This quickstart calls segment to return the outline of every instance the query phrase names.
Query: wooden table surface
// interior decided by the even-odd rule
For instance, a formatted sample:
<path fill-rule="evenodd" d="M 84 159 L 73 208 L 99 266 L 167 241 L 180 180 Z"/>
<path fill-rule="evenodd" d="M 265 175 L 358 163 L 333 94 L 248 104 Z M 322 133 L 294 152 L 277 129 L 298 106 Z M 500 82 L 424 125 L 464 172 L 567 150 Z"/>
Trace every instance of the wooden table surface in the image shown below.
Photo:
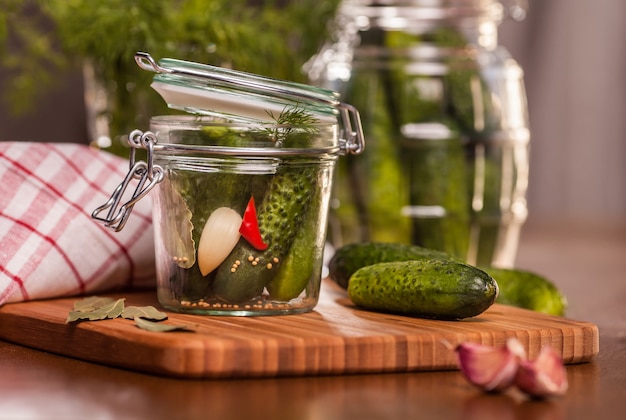
<path fill-rule="evenodd" d="M 626 226 L 615 228 L 568 228 L 529 226 L 524 229 L 517 260 L 518 266 L 539 272 L 549 277 L 564 290 L 570 302 L 569 318 L 596 323 L 600 330 L 600 351 L 594 362 L 567 366 L 570 388 L 566 396 L 542 401 L 528 400 L 514 390 L 498 395 L 485 395 L 473 388 L 455 371 L 235 380 L 191 380 L 171 379 L 112 368 L 59 356 L 0 341 L 0 419 L 171 419 L 244 418 L 316 420 L 353 419 L 622 419 L 626 408 Z"/>

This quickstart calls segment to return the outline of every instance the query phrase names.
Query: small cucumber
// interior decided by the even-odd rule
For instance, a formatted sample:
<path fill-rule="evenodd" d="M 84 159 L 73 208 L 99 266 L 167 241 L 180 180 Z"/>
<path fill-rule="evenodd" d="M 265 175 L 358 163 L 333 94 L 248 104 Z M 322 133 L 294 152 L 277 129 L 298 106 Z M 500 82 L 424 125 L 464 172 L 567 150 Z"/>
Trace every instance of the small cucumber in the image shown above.
<path fill-rule="evenodd" d="M 213 285 L 213 290 L 216 296 L 229 303 L 242 303 L 259 296 L 265 287 L 276 274 L 292 245 L 298 231 L 306 221 L 305 216 L 312 197 L 316 196 L 313 189 L 317 188 L 316 168 L 311 166 L 295 166 L 281 167 L 271 180 L 257 211 L 259 227 L 263 239 L 269 246 L 265 251 L 258 251 L 242 239 L 218 270 Z"/>
<path fill-rule="evenodd" d="M 298 231 L 289 252 L 284 259 L 277 273 L 267 286 L 271 300 L 288 301 L 297 297 L 305 290 L 312 280 L 321 280 L 321 264 L 323 249 L 323 244 L 320 239 L 320 225 L 316 223 L 304 223 Z M 319 220 L 323 204 L 326 205 L 322 198 L 322 191 L 318 189 L 309 206 L 307 219 L 313 221 Z"/>
<path fill-rule="evenodd" d="M 561 316 L 565 315 L 567 304 L 566 298 L 562 293 L 554 284 L 544 277 L 529 271 L 514 269 L 492 268 L 483 268 L 483 270 L 489 274 L 497 281 L 500 291 L 499 295 L 496 302 L 507 305 L 515 306 L 557 316 Z"/>
<path fill-rule="evenodd" d="M 343 288 L 347 288 L 350 277 L 360 268 L 370 265 L 383 262 L 436 259 L 450 260 L 453 258 L 445 253 L 438 251 L 429 249 L 414 245 L 409 245 L 397 243 L 369 242 L 365 243 L 356 243 L 345 245 L 337 250 L 329 262 L 329 274 L 330 278 Z"/>
<path fill-rule="evenodd" d="M 313 276 L 321 279 L 321 267 L 317 270 L 315 263 L 321 260 L 318 249 L 311 240 L 307 240 L 306 235 L 296 238 L 290 251 L 283 261 L 279 271 L 267 286 L 268 291 L 272 300 L 283 301 L 288 301 L 299 296 L 303 290 L 307 287 Z"/>
<path fill-rule="evenodd" d="M 348 287 L 349 297 L 355 305 L 372 310 L 410 315 L 424 318 L 443 319 L 461 319 L 475 316 L 485 311 L 494 303 L 498 294 L 498 286 L 494 279 L 482 270 L 457 261 L 432 259 L 426 260 L 402 261 L 379 263 L 361 268 L 352 275 Z"/>

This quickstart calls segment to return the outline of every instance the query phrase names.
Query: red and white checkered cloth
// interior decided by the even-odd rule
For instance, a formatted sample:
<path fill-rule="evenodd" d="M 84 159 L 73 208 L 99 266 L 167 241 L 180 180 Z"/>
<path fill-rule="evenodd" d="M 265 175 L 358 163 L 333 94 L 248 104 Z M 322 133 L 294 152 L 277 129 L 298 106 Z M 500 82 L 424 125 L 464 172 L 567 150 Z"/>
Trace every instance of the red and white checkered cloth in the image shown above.
<path fill-rule="evenodd" d="M 128 161 L 106 152 L 96 150 L 83 145 L 17 142 L 0 142 L 0 304 L 62 296 L 69 296 L 132 287 L 155 286 L 155 262 L 150 197 L 145 197 L 137 203 L 124 229 L 117 233 L 105 228 L 91 218 L 92 211 L 107 201 L 114 189 L 124 178 L 128 170 Z"/>

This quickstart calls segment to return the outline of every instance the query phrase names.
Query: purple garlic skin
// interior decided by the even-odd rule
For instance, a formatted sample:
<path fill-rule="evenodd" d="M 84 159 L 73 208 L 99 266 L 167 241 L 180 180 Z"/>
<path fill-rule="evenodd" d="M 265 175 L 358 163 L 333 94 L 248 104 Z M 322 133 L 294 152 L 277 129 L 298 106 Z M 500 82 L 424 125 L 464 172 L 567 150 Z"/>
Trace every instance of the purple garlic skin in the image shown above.
<path fill-rule="evenodd" d="M 513 384 L 517 375 L 520 362 L 524 355 L 524 350 L 517 340 L 513 339 L 508 339 L 506 346 L 500 347 L 493 347 L 472 343 L 463 343 L 457 346 L 455 350 L 457 354 L 458 364 L 463 375 L 467 378 L 469 382 L 487 392 L 496 392 L 504 390 Z"/>
<path fill-rule="evenodd" d="M 537 358 L 533 361 L 523 360 L 520 364 L 514 383 L 523 392 L 535 398 L 543 398 L 553 396 L 560 396 L 565 394 L 568 388 L 567 372 L 559 355 L 550 346 L 544 346 Z"/>
<path fill-rule="evenodd" d="M 521 343 L 516 338 L 510 338 L 504 347 L 493 347 L 472 343 L 461 343 L 455 349 L 459 367 L 462 373 L 470 383 L 487 392 L 497 392 L 502 391 L 512 386 L 516 386 L 524 393 L 534 398 L 543 398 L 564 395 L 568 387 L 567 373 L 559 354 L 549 346 L 544 346 L 535 360 L 527 360 L 525 351 Z"/>

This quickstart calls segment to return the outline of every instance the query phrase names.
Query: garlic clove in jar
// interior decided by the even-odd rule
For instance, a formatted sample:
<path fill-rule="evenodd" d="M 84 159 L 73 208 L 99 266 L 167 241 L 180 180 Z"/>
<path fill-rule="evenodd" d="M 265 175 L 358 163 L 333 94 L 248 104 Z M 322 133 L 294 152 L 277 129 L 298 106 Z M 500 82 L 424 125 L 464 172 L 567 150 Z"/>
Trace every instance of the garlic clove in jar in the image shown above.
<path fill-rule="evenodd" d="M 520 361 L 525 358 L 525 352 L 521 344 L 517 339 L 509 339 L 504 347 L 494 347 L 471 343 L 463 343 L 457 346 L 455 350 L 457 354 L 458 364 L 461 371 L 468 381 L 474 385 L 486 391 L 494 392 L 501 391 L 512 385 L 516 377 Z"/>
<path fill-rule="evenodd" d="M 242 217 L 233 209 L 226 207 L 219 207 L 209 217 L 206 222 L 200 237 L 198 247 L 198 266 L 203 276 L 207 275 L 220 265 L 227 257 L 234 248 L 239 240 L 240 236 L 239 229 L 242 222 Z"/>
<path fill-rule="evenodd" d="M 540 353 L 536 359 L 532 361 L 521 361 L 515 380 L 515 384 L 520 390 L 533 397 L 537 398 L 564 395 L 568 388 L 567 372 L 560 357 L 551 346 L 546 346 L 541 349 Z"/>

